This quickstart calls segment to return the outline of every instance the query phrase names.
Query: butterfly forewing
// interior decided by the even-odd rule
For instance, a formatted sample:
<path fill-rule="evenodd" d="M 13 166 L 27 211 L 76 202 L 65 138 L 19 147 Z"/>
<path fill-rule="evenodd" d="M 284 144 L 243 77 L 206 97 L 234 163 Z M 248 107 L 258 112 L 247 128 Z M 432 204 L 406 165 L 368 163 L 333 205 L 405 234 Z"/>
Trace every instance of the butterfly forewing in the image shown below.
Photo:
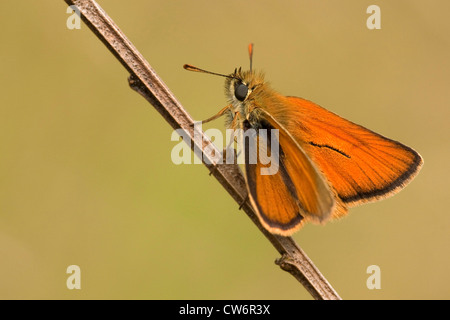
<path fill-rule="evenodd" d="M 420 155 L 412 149 L 396 141 L 391 140 L 340 117 L 307 100 L 294 97 L 287 97 L 291 107 L 291 116 L 294 120 L 288 130 L 293 135 L 294 139 L 301 142 L 306 152 L 323 173 L 341 200 L 349 206 L 384 198 L 394 194 L 407 184 L 419 171 L 423 161 Z"/>

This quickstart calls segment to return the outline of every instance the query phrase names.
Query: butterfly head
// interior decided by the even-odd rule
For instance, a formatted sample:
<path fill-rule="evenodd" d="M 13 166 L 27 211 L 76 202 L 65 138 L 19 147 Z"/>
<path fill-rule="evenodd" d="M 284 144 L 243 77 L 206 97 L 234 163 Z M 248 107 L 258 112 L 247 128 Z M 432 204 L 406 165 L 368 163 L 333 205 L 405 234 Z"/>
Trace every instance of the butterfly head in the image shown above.
<path fill-rule="evenodd" d="M 253 114 L 252 110 L 264 104 L 263 100 L 269 96 L 272 92 L 268 85 L 264 80 L 264 74 L 260 72 L 256 72 L 252 70 L 243 71 L 242 68 L 235 69 L 233 73 L 226 75 L 208 71 L 187 64 L 183 66 L 186 70 L 216 75 L 221 76 L 226 78 L 225 83 L 225 94 L 227 99 L 232 107 L 227 118 L 227 123 L 230 123 L 238 113 L 241 120 L 250 120 L 250 114 Z M 233 122 L 237 124 L 236 121 Z"/>
<path fill-rule="evenodd" d="M 244 72 L 240 67 L 227 77 L 225 83 L 225 94 L 230 104 L 232 105 L 235 112 L 239 112 L 242 116 L 246 116 L 250 110 L 250 106 L 260 94 L 264 92 L 265 83 L 264 80 L 264 75 L 250 70 Z"/>

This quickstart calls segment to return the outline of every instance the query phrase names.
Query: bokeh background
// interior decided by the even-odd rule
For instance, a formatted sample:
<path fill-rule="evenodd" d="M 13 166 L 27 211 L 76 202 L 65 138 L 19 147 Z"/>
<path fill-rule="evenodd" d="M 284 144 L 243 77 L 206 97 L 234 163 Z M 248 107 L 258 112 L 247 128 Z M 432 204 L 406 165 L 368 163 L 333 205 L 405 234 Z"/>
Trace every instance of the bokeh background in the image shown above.
<path fill-rule="evenodd" d="M 278 254 L 203 165 L 173 165 L 169 154 L 176 143 L 170 140 L 172 129 L 146 101 L 127 86 L 127 72 L 83 23 L 79 31 L 66 28 L 66 4 L 62 1 L 0 1 L 1 50 L 0 103 L 0 299 L 312 299 L 299 283 L 273 263 Z M 188 63 L 217 72 L 228 73 L 240 66 L 248 68 L 247 44 L 255 43 L 254 68 L 266 70 L 266 77 L 280 93 L 305 97 L 344 117 L 416 149 L 426 160 L 421 173 L 408 187 L 393 198 L 352 209 L 348 217 L 324 226 L 309 225 L 293 236 L 344 299 L 450 299 L 449 215 L 447 203 L 449 199 L 450 28 L 449 1 L 360 1 L 266 1 L 258 0 L 217 2 L 205 1 L 98 1 L 168 85 L 195 120 L 210 117 L 227 103 L 223 94 L 223 78 L 186 72 L 181 65 Z M 66 267 L 75 263 L 81 267 L 81 290 L 66 289 Z M 381 7 L 381 30 L 368 30 L 366 8 L 373 3 Z M 366 267 L 374 264 L 381 268 L 381 290 L 368 290 Z M 213 124 L 223 129 L 222 119 Z"/>

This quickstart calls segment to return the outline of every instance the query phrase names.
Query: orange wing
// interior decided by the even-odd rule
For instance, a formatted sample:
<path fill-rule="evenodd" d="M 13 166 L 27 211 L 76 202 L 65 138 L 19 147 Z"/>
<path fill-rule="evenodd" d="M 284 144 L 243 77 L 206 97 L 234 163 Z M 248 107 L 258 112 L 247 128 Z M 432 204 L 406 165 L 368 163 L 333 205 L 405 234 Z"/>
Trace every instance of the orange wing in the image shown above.
<path fill-rule="evenodd" d="M 246 156 L 245 167 L 249 197 L 263 225 L 271 232 L 283 235 L 290 235 L 301 227 L 304 222 L 309 220 L 319 222 L 325 221 L 333 212 L 335 204 L 333 193 L 329 187 L 328 183 L 312 163 L 310 159 L 287 131 L 274 119 L 267 113 L 264 118 L 268 121 L 270 125 L 264 125 L 266 130 L 278 129 L 279 149 L 274 148 L 278 154 L 270 154 L 271 158 L 278 157 L 279 161 L 277 170 L 271 174 L 262 174 L 260 170 L 274 164 L 265 165 L 262 163 L 268 163 L 267 159 L 261 159 L 268 152 L 258 153 L 257 163 L 250 163 L 248 152 Z M 255 137 L 258 150 L 261 151 L 260 146 L 270 146 L 270 136 L 265 140 L 258 133 Z M 244 130 L 249 130 L 244 120 Z"/>
<path fill-rule="evenodd" d="M 290 113 L 285 125 L 287 129 L 300 144 L 329 181 L 340 199 L 348 206 L 352 206 L 388 197 L 399 191 L 408 184 L 419 171 L 423 163 L 421 156 L 414 150 L 396 141 L 389 139 L 340 117 L 309 101 L 295 97 L 285 97 L 290 108 L 285 111 Z"/>

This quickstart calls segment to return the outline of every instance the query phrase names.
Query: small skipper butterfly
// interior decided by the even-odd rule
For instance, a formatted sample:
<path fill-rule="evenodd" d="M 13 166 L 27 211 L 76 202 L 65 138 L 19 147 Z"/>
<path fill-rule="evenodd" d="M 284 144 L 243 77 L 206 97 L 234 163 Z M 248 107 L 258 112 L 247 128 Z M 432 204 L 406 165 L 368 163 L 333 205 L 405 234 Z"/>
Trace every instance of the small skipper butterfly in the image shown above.
<path fill-rule="evenodd" d="M 245 162 L 245 173 L 249 199 L 263 226 L 272 233 L 288 236 L 298 230 L 307 222 L 324 223 L 330 219 L 345 216 L 349 207 L 386 198 L 400 191 L 417 175 L 423 164 L 423 159 L 416 151 L 396 141 L 392 140 L 345 119 L 329 111 L 310 101 L 297 97 L 281 95 L 269 86 L 262 73 L 252 70 L 253 45 L 249 44 L 250 70 L 244 71 L 240 68 L 228 75 L 220 74 L 200 69 L 190 65 L 183 65 L 188 70 L 212 74 L 226 77 L 225 89 L 229 104 L 206 122 L 226 115 L 228 126 L 233 129 L 240 128 L 244 130 L 277 129 L 279 133 L 279 170 L 274 175 L 261 175 L 260 170 L 264 165 L 260 159 L 255 163 Z M 258 143 L 262 143 L 261 137 L 257 134 Z"/>

